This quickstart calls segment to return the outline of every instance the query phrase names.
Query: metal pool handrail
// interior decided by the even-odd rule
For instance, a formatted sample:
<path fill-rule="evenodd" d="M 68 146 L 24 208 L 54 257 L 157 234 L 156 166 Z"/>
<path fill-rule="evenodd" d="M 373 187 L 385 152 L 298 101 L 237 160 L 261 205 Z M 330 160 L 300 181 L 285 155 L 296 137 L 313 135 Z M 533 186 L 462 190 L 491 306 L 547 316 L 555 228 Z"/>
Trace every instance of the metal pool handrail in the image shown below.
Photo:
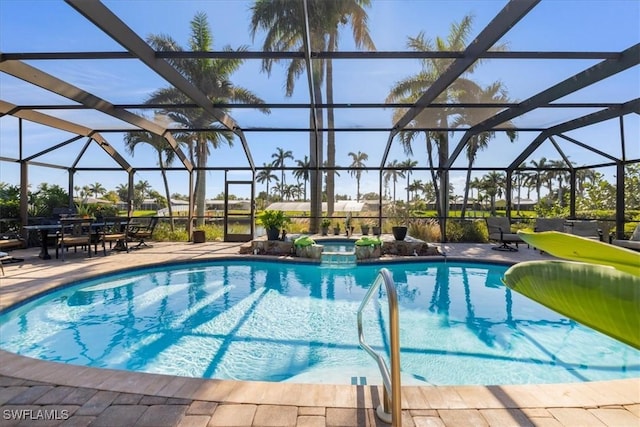
<path fill-rule="evenodd" d="M 401 390 L 400 365 L 399 323 L 397 294 L 392 276 L 388 269 L 382 267 L 360 305 L 357 314 L 357 323 L 360 346 L 377 362 L 384 383 L 384 395 L 383 404 L 376 409 L 377 416 L 384 421 L 395 426 L 401 426 Z M 390 325 L 389 329 L 391 376 L 383 358 L 370 347 L 365 341 L 362 323 L 362 312 L 364 308 L 371 300 L 373 295 L 383 282 L 385 286 L 388 300 Z"/>

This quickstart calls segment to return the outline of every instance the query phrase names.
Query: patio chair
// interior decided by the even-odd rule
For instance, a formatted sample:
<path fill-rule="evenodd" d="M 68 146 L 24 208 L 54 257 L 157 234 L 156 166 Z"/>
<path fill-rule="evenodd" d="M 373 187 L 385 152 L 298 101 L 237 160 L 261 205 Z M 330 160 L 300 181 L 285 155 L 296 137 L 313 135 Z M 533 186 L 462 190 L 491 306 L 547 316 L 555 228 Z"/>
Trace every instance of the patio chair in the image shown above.
<path fill-rule="evenodd" d="M 69 247 L 73 247 L 75 252 L 77 252 L 77 247 L 87 248 L 88 256 L 91 257 L 91 246 L 92 238 L 91 229 L 92 219 L 78 218 L 64 218 L 60 220 L 60 231 L 56 248 L 56 258 L 58 258 L 58 247 L 60 248 L 61 258 L 64 262 L 65 254 Z"/>
<path fill-rule="evenodd" d="M 539 232 L 552 231 L 565 232 L 565 224 L 566 220 L 562 218 L 537 218 L 535 222 L 534 231 Z M 541 255 L 544 251 L 541 250 Z"/>
<path fill-rule="evenodd" d="M 108 241 L 110 250 L 123 251 L 129 252 L 128 244 L 129 236 L 129 227 L 130 217 L 121 217 L 104 217 L 104 223 L 100 226 L 99 241 L 102 245 L 103 253 L 106 257 L 106 244 Z M 115 241 L 115 246 L 112 245 Z"/>
<path fill-rule="evenodd" d="M 535 222 L 534 231 L 536 232 L 553 231 L 564 232 L 565 230 L 564 228 L 566 220 L 562 218 L 537 218 Z"/>
<path fill-rule="evenodd" d="M 510 220 L 506 217 L 489 217 L 485 218 L 490 241 L 495 241 L 500 244 L 491 248 L 494 250 L 515 252 L 518 251 L 518 244 L 523 241 L 520 236 L 512 232 Z M 510 246 L 514 243 L 516 247 Z"/>
<path fill-rule="evenodd" d="M 638 251 L 640 251 L 640 223 L 638 223 L 635 228 L 629 240 L 619 239 L 614 239 L 610 242 L 614 245 Z"/>
<path fill-rule="evenodd" d="M 602 231 L 599 226 L 597 221 L 575 220 L 566 220 L 565 223 L 565 232 L 571 234 L 595 240 L 603 241 L 603 235 Z"/>
<path fill-rule="evenodd" d="M 159 217 L 150 217 L 146 224 L 131 224 L 129 228 L 129 238 L 133 241 L 137 241 L 137 245 L 130 249 L 137 249 L 143 246 L 148 248 L 149 246 L 144 239 L 151 239 L 154 231 L 158 223 Z M 137 218 L 136 221 L 140 221 L 142 219 Z"/>

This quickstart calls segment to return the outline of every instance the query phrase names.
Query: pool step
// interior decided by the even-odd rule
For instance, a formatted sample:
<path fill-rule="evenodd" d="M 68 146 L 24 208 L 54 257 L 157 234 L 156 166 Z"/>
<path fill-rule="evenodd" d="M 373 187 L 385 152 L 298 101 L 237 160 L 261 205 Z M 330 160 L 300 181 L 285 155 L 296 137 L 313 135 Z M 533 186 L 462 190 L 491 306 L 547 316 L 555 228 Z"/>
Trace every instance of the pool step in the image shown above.
<path fill-rule="evenodd" d="M 321 255 L 321 264 L 324 266 L 356 266 L 356 257 L 355 252 L 325 252 L 323 251 Z"/>

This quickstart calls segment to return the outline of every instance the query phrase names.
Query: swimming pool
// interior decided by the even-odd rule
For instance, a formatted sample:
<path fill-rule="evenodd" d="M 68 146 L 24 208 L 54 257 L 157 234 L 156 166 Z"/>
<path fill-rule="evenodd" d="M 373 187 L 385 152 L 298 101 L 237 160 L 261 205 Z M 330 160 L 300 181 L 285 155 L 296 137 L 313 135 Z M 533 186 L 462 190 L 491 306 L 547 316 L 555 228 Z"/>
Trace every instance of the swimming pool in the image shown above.
<path fill-rule="evenodd" d="M 315 265 L 248 261 L 220 261 L 137 270 L 64 288 L 0 315 L 0 347 L 8 351 L 37 358 L 73 364 L 195 377 L 321 383 L 381 384 L 375 363 L 358 346 L 355 311 L 381 265 L 365 265 L 349 269 L 322 269 Z M 571 321 L 505 288 L 500 281 L 506 267 L 497 265 L 449 262 L 386 264 L 392 271 L 399 293 L 403 384 L 497 384 L 567 382 L 636 377 L 640 374 L 640 352 Z M 367 340 L 377 350 L 384 348 L 388 323 L 385 302 L 370 305 L 364 315 Z"/>

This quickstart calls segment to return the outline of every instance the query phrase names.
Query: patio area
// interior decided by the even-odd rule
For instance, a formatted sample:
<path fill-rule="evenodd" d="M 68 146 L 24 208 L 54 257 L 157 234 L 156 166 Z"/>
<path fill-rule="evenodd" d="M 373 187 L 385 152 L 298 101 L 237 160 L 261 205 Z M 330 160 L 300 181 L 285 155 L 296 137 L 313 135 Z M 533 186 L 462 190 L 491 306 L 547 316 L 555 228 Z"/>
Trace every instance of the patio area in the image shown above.
<path fill-rule="evenodd" d="M 0 351 L 0 406 L 3 414 L 0 425 L 95 426 L 365 426 L 385 425 L 375 417 L 375 409 L 383 396 L 379 386 L 320 385 L 212 380 L 81 367 L 36 360 Z M 543 385 L 402 387 L 403 426 L 638 426 L 640 422 L 640 379 L 601 382 Z M 166 262 L 206 260 L 219 257 L 238 256 L 241 243 L 156 243 L 150 248 L 89 258 L 85 254 L 69 252 L 65 261 L 38 259 L 38 248 L 12 251 L 12 255 L 25 261 L 5 265 L 5 276 L 0 278 L 0 305 L 2 309 L 37 294 L 78 279 L 129 268 Z M 515 253 L 492 251 L 489 244 L 435 244 L 449 258 L 482 259 L 507 262 L 552 258 L 524 245 Z"/>

